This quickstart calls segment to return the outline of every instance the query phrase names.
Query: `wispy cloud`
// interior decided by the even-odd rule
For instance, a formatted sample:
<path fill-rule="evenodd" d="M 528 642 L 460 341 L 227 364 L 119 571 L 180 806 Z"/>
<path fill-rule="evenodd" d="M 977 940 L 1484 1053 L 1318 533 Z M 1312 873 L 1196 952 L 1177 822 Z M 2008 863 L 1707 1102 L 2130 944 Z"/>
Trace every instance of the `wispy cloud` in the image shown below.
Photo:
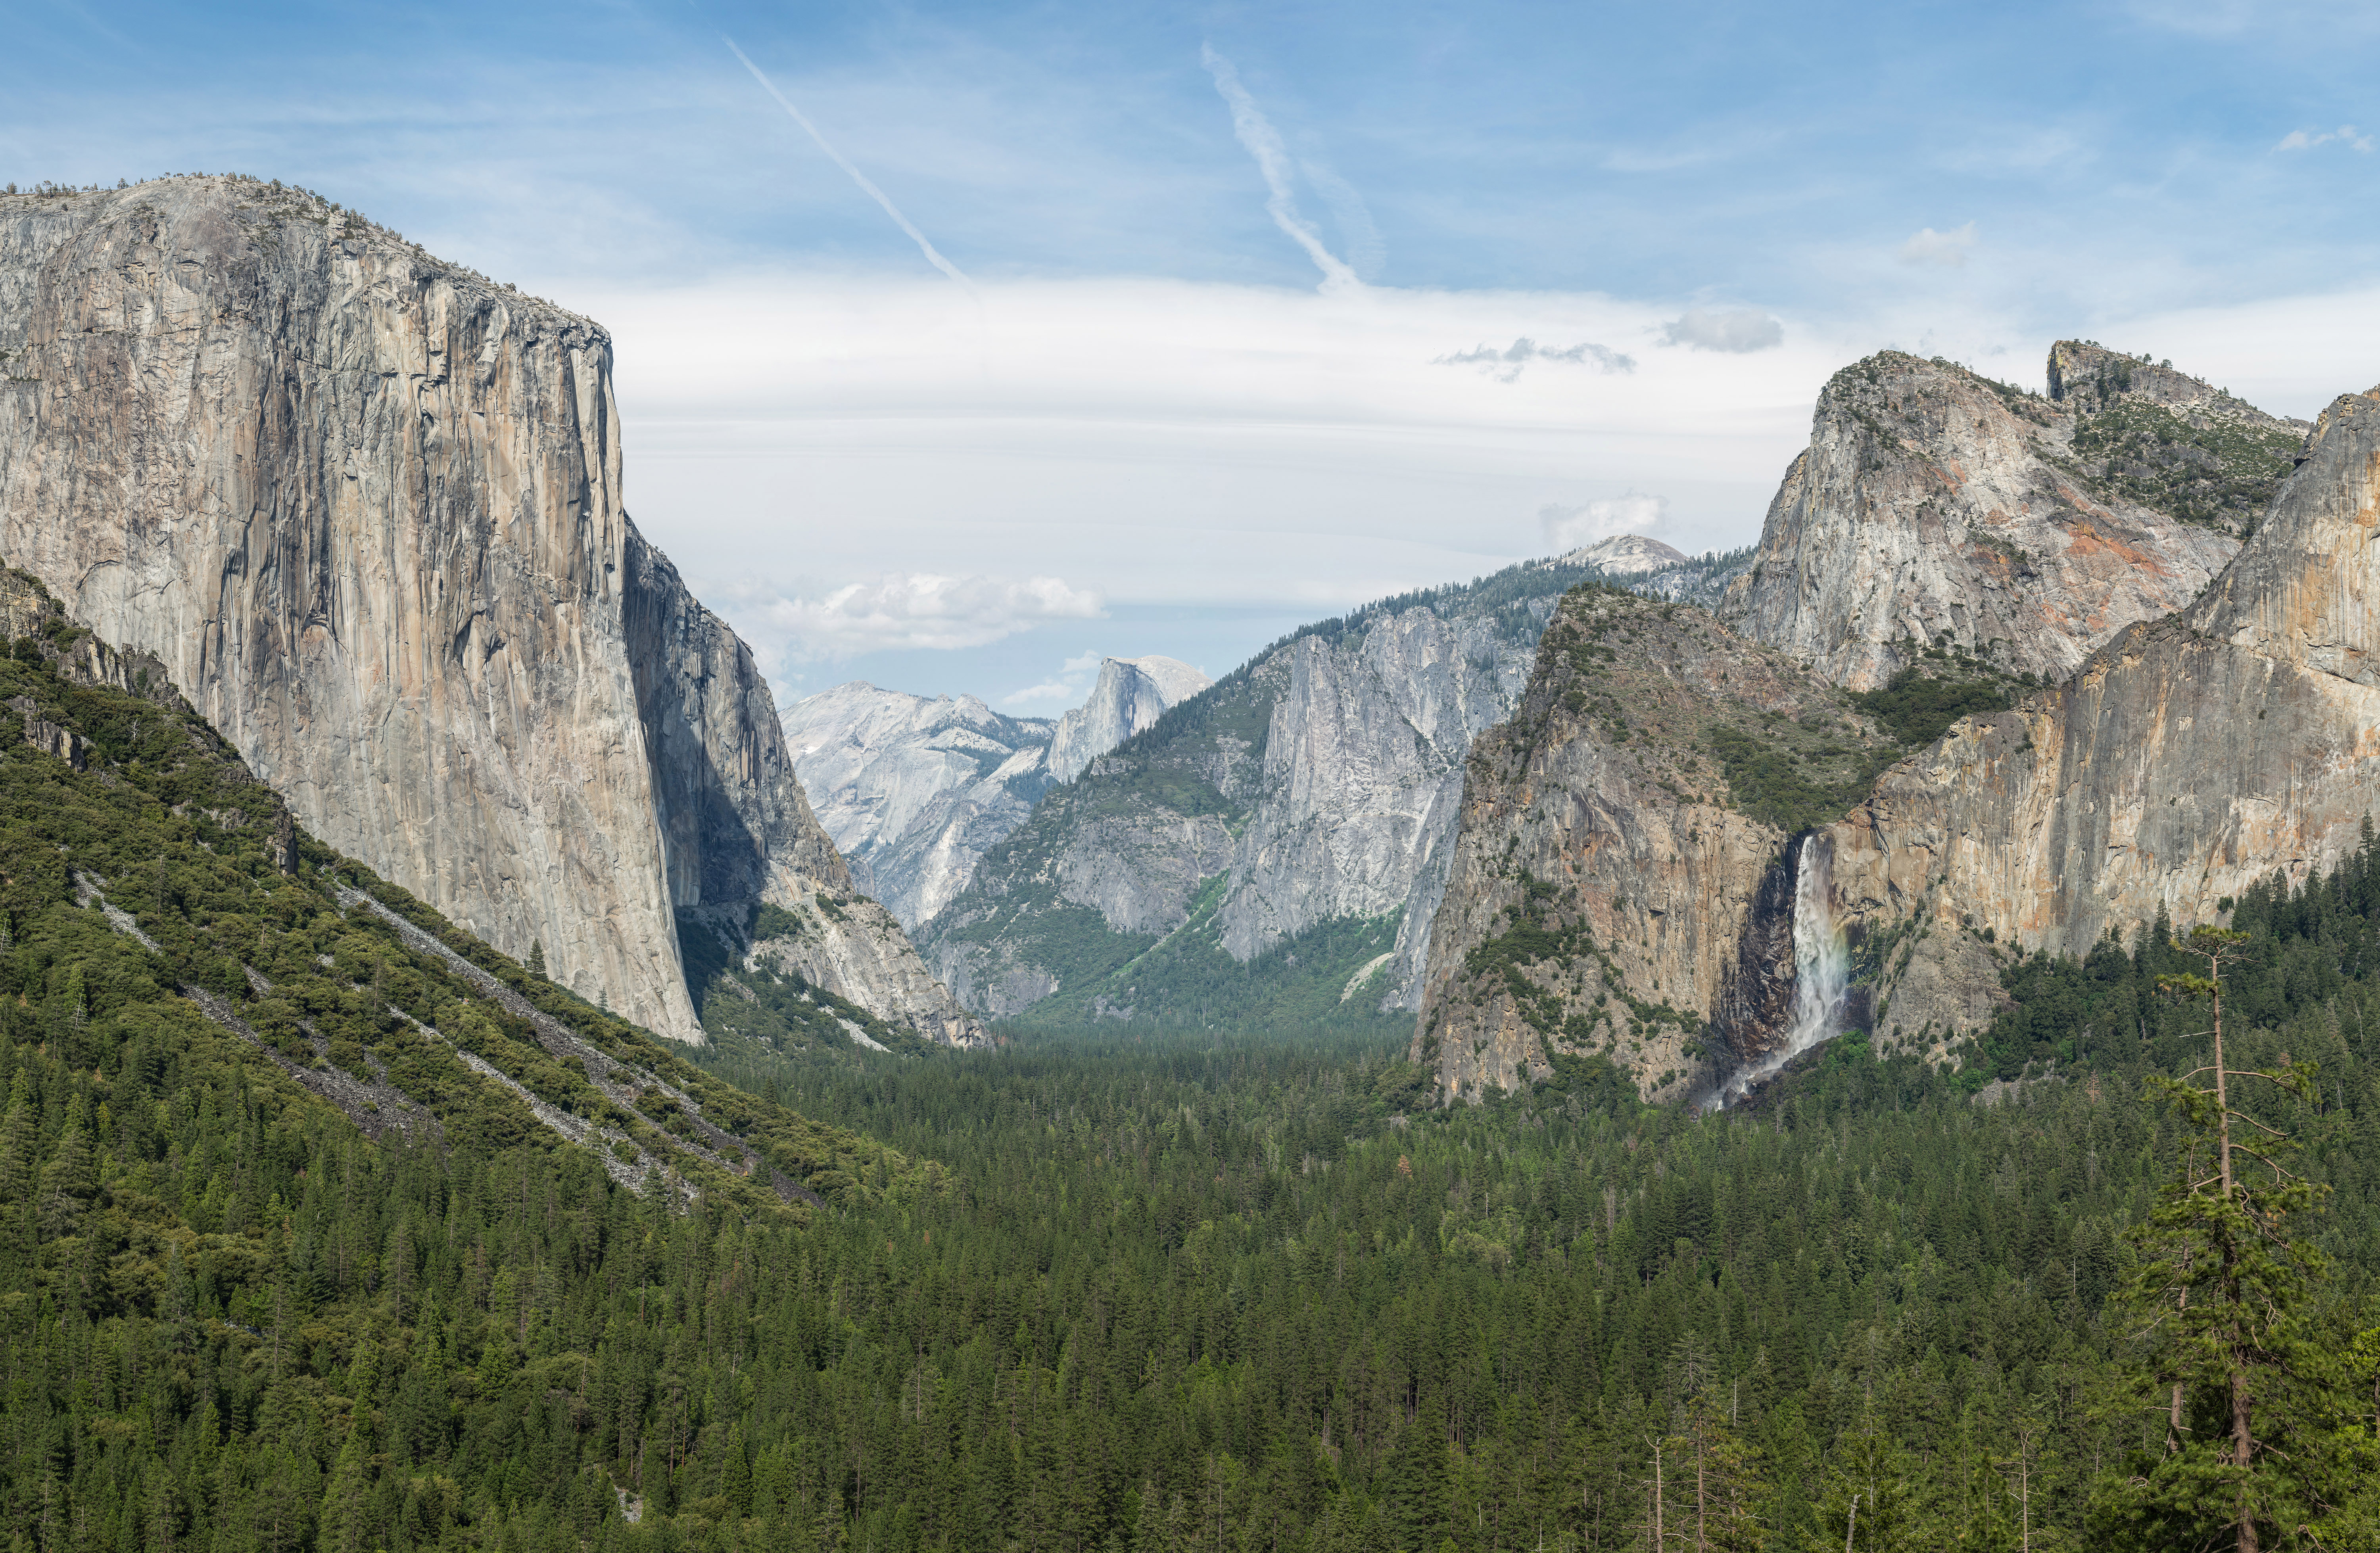
<path fill-rule="evenodd" d="M 1545 505 L 1538 513 L 1548 552 L 1559 554 L 1623 534 L 1646 535 L 1666 522 L 1670 504 L 1665 496 L 1630 491 L 1618 496 L 1595 500 L 1579 506 Z"/>
<path fill-rule="evenodd" d="M 815 143 L 865 191 L 917 246 L 928 261 L 953 281 L 973 292 L 973 282 L 934 247 L 922 232 L 901 212 L 889 197 L 825 138 L 813 122 L 794 104 L 732 40 L 722 35 L 722 40 L 760 86 L 804 128 Z"/>
<path fill-rule="evenodd" d="M 1360 291 L 1364 285 L 1354 270 L 1330 251 L 1317 228 L 1298 211 L 1292 175 L 1293 164 L 1281 137 L 1244 87 L 1232 64 L 1208 44 L 1201 44 L 1201 61 L 1214 79 L 1217 90 L 1231 109 L 1235 136 L 1256 162 L 1269 191 L 1266 209 L 1281 231 L 1298 244 L 1324 274 L 1324 290 Z"/>
<path fill-rule="evenodd" d="M 1502 350 L 1482 345 L 1469 351 L 1435 357 L 1432 365 L 1471 365 L 1501 382 L 1514 382 L 1525 366 L 1536 362 L 1589 365 L 1605 373 L 1633 372 L 1636 364 L 1633 358 L 1595 343 L 1583 343 L 1566 347 L 1541 346 L 1526 336 L 1516 338 L 1512 346 Z"/>
<path fill-rule="evenodd" d="M 1298 164 L 1306 180 L 1330 207 L 1347 254 L 1347 265 L 1361 277 L 1377 278 L 1386 262 L 1385 244 L 1365 200 L 1354 186 L 1327 165 L 1307 158 L 1300 158 Z"/>
<path fill-rule="evenodd" d="M 1692 309 L 1662 325 L 1661 341 L 1666 345 L 1715 352 L 1742 354 L 1771 348 L 1781 345 L 1784 336 L 1780 322 L 1756 309 L 1741 309 L 1714 310 Z"/>
<path fill-rule="evenodd" d="M 769 624 L 792 636 L 810 656 L 840 658 L 877 650 L 966 649 L 984 646 L 1048 621 L 1102 618 L 1105 612 L 1100 595 L 1049 576 L 1011 579 L 906 573 L 848 585 L 816 600 L 778 599 L 761 612 Z"/>
<path fill-rule="evenodd" d="M 2376 148 L 2374 134 L 2360 132 L 2353 125 L 2342 125 L 2332 130 L 2294 130 L 2274 146 L 2276 152 L 2308 150 L 2329 143 L 2339 143 L 2360 152 L 2370 153 Z"/>
<path fill-rule="evenodd" d="M 1905 240 L 1898 251 L 1900 261 L 1908 265 L 1952 268 L 1963 266 L 1977 242 L 1977 224 L 1970 222 L 1961 226 L 1945 232 L 1925 227 Z"/>
<path fill-rule="evenodd" d="M 1065 660 L 1055 676 L 1001 697 L 1002 704 L 1015 707 L 1039 705 L 1062 708 L 1070 707 L 1086 699 L 1093 678 L 1107 655 L 1093 650 Z"/>

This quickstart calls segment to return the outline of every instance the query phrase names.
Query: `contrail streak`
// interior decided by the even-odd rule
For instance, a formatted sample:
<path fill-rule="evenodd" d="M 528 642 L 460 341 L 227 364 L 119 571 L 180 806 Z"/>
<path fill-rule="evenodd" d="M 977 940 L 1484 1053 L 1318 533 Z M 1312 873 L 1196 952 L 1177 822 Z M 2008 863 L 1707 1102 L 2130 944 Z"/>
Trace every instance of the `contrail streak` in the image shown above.
<path fill-rule="evenodd" d="M 1318 229 L 1299 212 L 1294 199 L 1291 159 L 1281 139 L 1242 84 L 1231 61 L 1202 42 L 1201 60 L 1231 110 L 1236 137 L 1256 161 L 1270 192 L 1266 208 L 1277 225 L 1304 249 L 1325 275 L 1324 291 L 1360 292 L 1365 288 L 1358 275 L 1327 249 Z"/>
<path fill-rule="evenodd" d="M 804 128 L 815 143 L 865 191 L 917 246 L 929 263 L 974 295 L 976 289 L 970 279 L 936 249 L 927 237 L 899 211 L 887 195 L 828 141 L 818 128 L 724 33 L 722 39 L 765 91 Z"/>

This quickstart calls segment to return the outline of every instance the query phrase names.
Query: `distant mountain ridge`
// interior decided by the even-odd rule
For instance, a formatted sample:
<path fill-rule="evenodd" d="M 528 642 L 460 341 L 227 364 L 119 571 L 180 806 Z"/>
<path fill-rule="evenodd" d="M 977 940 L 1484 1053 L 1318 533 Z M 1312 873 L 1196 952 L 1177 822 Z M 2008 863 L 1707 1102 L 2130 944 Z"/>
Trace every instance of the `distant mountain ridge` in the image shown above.
<path fill-rule="evenodd" d="M 1586 567 L 1603 578 L 1621 583 L 1628 590 L 1646 596 L 1715 609 L 1735 579 L 1750 568 L 1757 553 L 1753 546 L 1690 556 L 1660 541 L 1638 535 L 1619 535 L 1531 565 Z"/>
<path fill-rule="evenodd" d="M 1475 581 L 1402 594 L 1292 633 L 1043 796 L 1028 821 L 982 857 L 971 884 L 919 932 L 920 946 L 957 997 L 982 1014 L 1056 1021 L 1118 1019 L 1184 1025 L 1260 1019 L 1374 1020 L 1415 996 L 1461 796 L 1463 761 L 1475 735 L 1508 714 L 1525 682 L 1537 635 L 1564 589 L 1603 574 L 1592 565 L 1530 562 Z"/>
<path fill-rule="evenodd" d="M 826 831 L 848 860 L 857 889 L 883 904 L 911 931 L 935 916 L 968 881 L 982 853 L 1015 830 L 1051 783 L 1073 780 L 1096 758 L 1153 724 L 1165 710 L 1210 683 L 1198 670 L 1171 658 L 1105 659 L 1086 704 L 1054 720 L 1004 717 L 973 696 L 926 698 L 853 681 L 782 708 L 797 773 Z"/>

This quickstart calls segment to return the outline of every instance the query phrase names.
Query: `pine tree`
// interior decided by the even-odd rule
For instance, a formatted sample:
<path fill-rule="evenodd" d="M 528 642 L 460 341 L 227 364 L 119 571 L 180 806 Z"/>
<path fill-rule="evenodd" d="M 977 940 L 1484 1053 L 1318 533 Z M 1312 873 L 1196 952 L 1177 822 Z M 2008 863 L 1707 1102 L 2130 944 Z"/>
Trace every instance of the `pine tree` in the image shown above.
<path fill-rule="evenodd" d="M 12 1080 L 5 1118 L 0 1118 L 0 1206 L 23 1204 L 30 1201 L 39 1151 L 39 1125 L 26 1068 L 18 1066 Z"/>
<path fill-rule="evenodd" d="M 2330 1261 L 2309 1242 L 2292 1239 L 2292 1221 L 2317 1207 L 2324 1192 L 2287 1167 L 2294 1139 L 2243 1108 L 2248 1080 L 2302 1102 L 2313 1099 L 2313 1070 L 2286 1057 L 2269 1068 L 2233 1068 L 2223 1025 L 2224 969 L 2245 954 L 2245 935 L 2202 926 L 2172 950 L 2204 960 L 2208 971 L 2159 976 L 2161 992 L 2211 1004 L 2212 1061 L 2175 1080 L 2152 1075 L 2147 1084 L 2170 1110 L 2182 1136 L 2175 1172 L 2133 1239 L 2141 1257 L 2123 1292 L 2126 1311 L 2164 1416 L 2160 1439 L 2098 1487 L 2093 1520 L 2105 1546 L 2144 1548 L 2231 1546 L 2245 1553 L 2273 1546 L 2347 1494 L 2334 1425 L 2341 1411 L 2312 1320 Z"/>
<path fill-rule="evenodd" d="M 533 940 L 526 965 L 528 975 L 540 980 L 547 980 L 547 965 L 540 940 Z"/>

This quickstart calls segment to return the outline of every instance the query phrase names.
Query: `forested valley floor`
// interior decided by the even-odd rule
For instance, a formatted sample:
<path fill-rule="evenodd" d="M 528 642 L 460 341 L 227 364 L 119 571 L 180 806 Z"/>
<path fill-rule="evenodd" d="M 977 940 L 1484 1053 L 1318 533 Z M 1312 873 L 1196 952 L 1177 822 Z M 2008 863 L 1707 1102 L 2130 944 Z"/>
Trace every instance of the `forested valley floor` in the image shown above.
<path fill-rule="evenodd" d="M 2229 1395 L 2152 1326 L 2180 1167 L 2204 1161 L 2203 1127 L 2155 1088 L 2203 1062 L 2209 1000 L 2157 980 L 2204 967 L 2157 936 L 2010 970 L 2019 1004 L 1951 1074 L 1847 1037 L 1724 1114 L 1645 1107 L 1615 1069 L 1572 1061 L 1550 1085 L 1451 1113 L 1423 1110 L 1424 1075 L 1363 1038 L 1268 1031 L 1050 1036 L 972 1055 L 726 1038 L 689 1062 L 479 945 L 299 833 L 276 858 L 270 798 L 178 705 L 67 677 L 70 631 L 0 656 L 0 686 L 42 739 L 0 750 L 0 1481 L 10 1553 L 808 1552 L 832 1549 L 1384 1549 L 2230 1547 L 2223 1517 L 2249 1491 L 2273 1546 L 2368 1547 L 2380 1090 L 2380 848 L 2304 890 L 2255 892 L 2231 916 L 2244 938 L 2225 975 L 2232 1065 L 2295 1075 L 2249 1102 L 2301 1147 L 2279 1159 L 2326 1195 L 2267 1234 L 2257 1477 L 2206 1465 Z"/>

